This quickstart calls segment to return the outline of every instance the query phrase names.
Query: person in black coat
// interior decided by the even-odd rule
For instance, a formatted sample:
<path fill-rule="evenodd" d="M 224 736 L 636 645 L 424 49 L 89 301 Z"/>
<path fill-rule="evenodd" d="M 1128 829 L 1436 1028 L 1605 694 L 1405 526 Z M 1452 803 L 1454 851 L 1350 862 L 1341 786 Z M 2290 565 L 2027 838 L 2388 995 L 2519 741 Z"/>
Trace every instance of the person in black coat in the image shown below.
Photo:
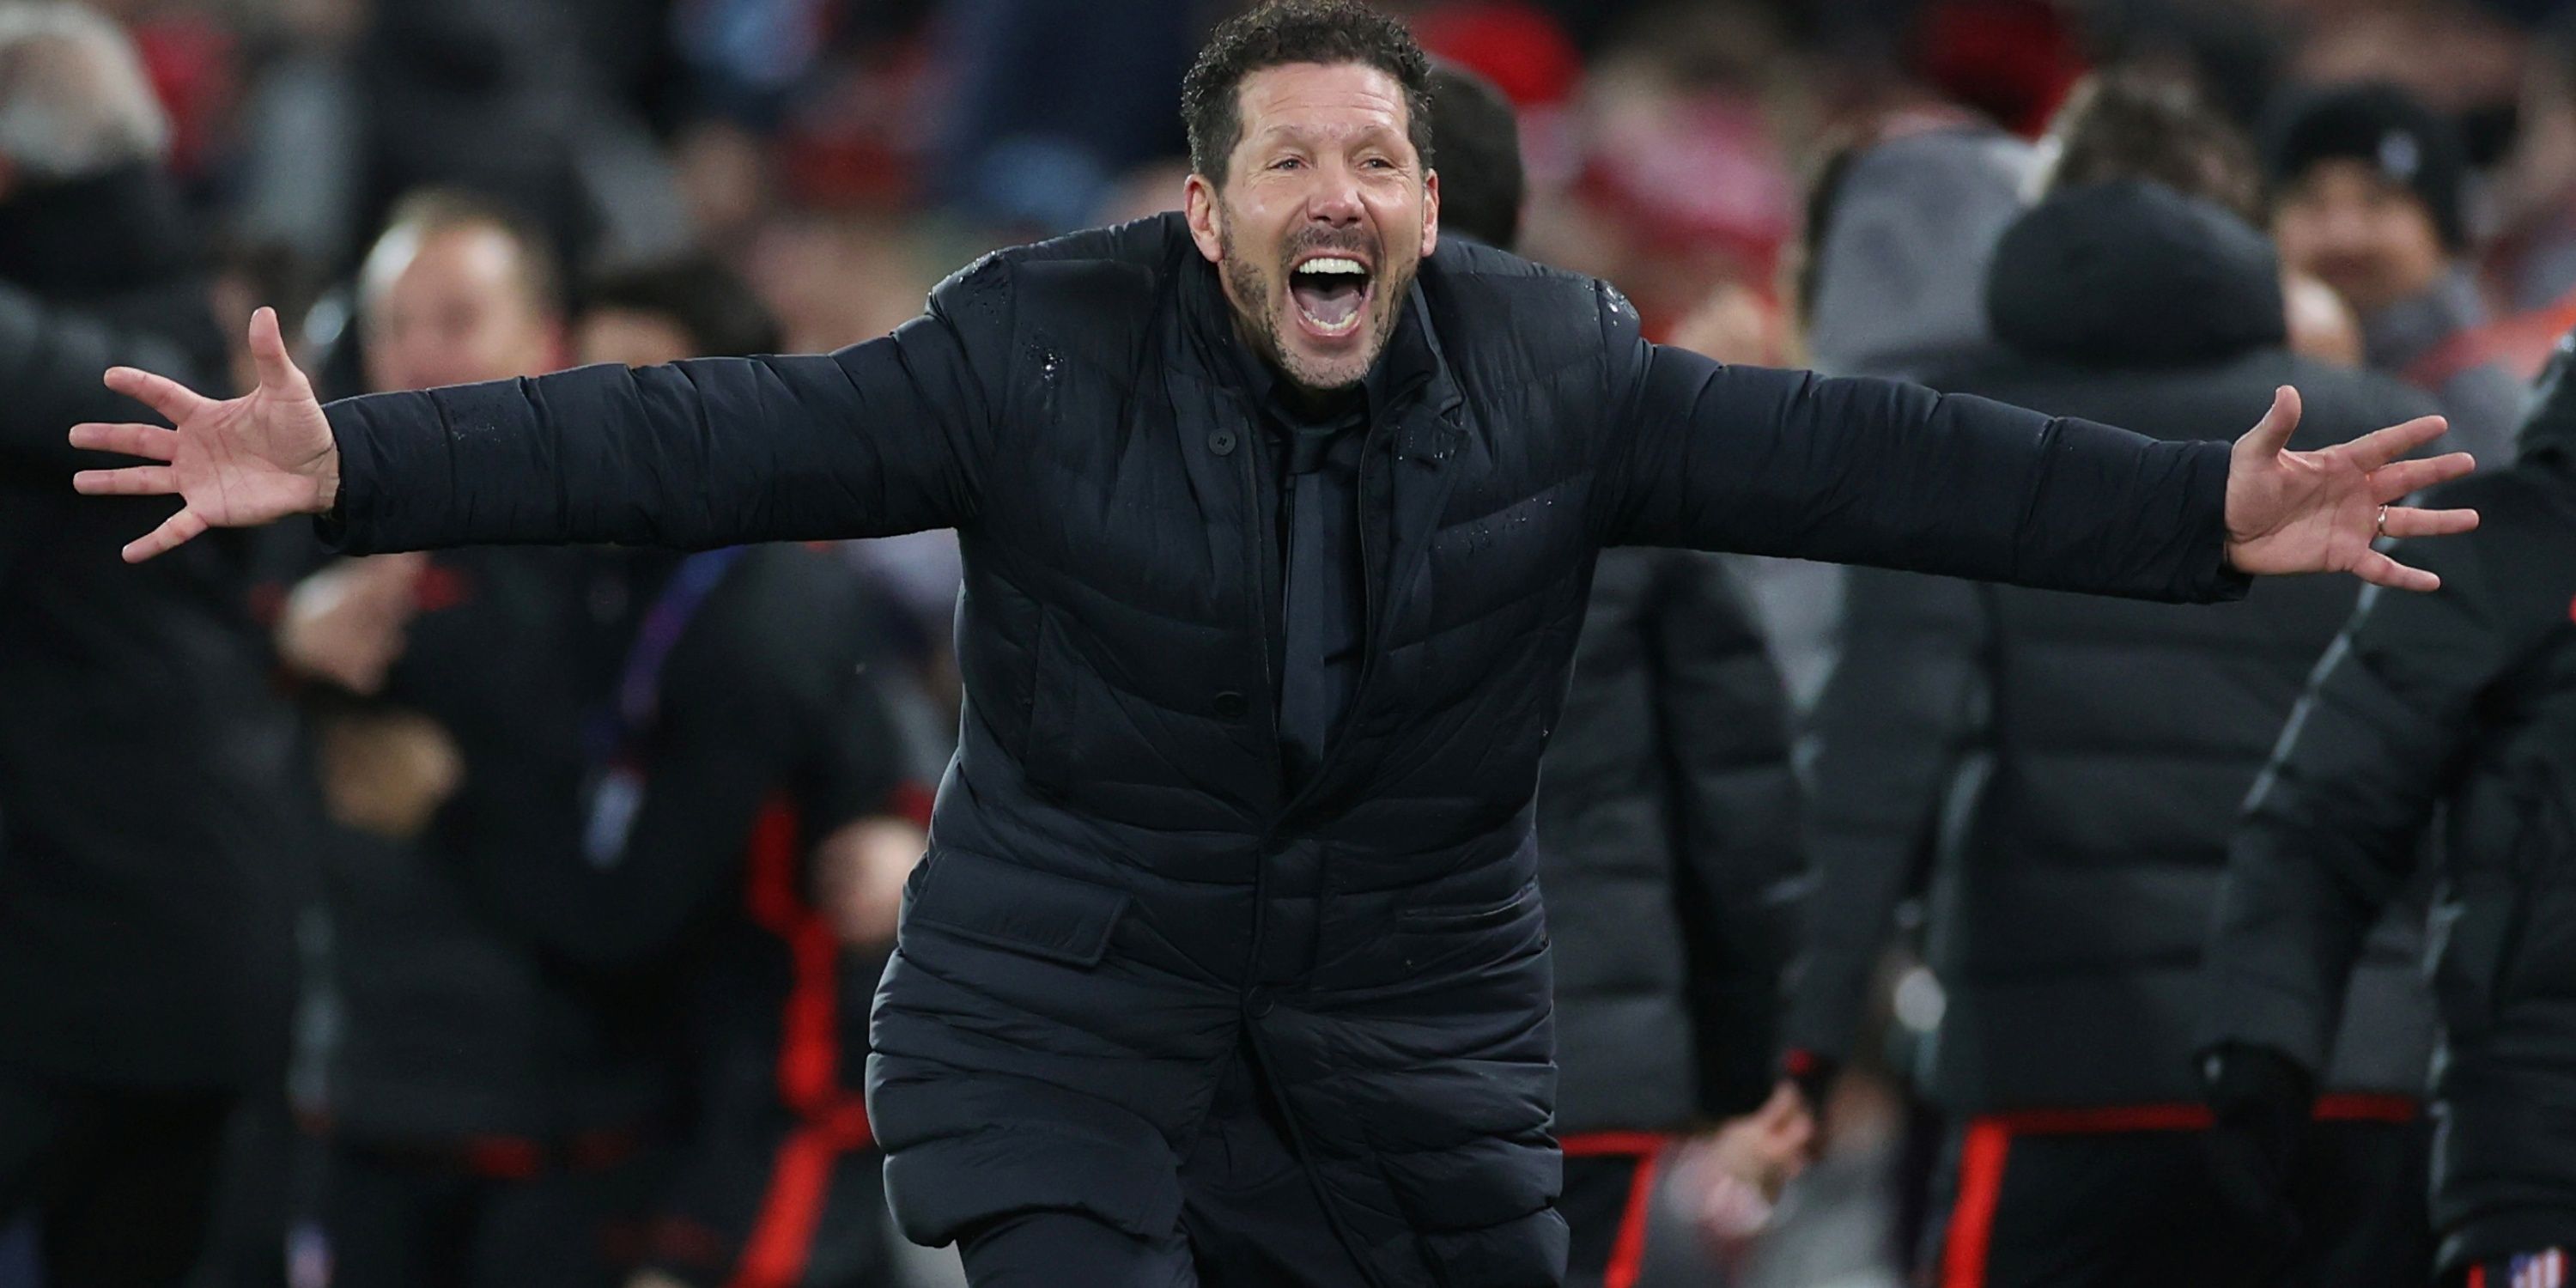
<path fill-rule="evenodd" d="M 660 813 L 637 812 L 629 834 L 662 836 L 608 868 L 570 850 L 485 865 L 480 875 L 525 935 L 593 972 L 657 968 L 677 977 L 688 1044 L 683 1123 L 646 1252 L 652 1270 L 628 1288 L 874 1288 L 892 1271 L 881 1171 L 862 1100 L 868 1002 L 892 945 L 903 881 L 921 854 L 929 792 L 907 772 L 914 758 L 888 707 L 901 683 L 883 662 L 882 595 L 839 557 L 795 547 L 766 547 L 733 574 L 667 672 L 662 722 L 677 733 L 653 772 Z M 588 281 L 574 333 L 583 361 L 649 365 L 696 355 L 746 355 L 775 349 L 775 326 L 747 284 L 712 259 L 694 256 L 619 268 Z M 698 819 L 698 835 L 673 837 L 672 819 Z M 748 844 L 722 833 L 752 815 Z"/>
<path fill-rule="evenodd" d="M 1913 872 L 1930 865 L 1929 962 L 1946 996 L 1922 1085 L 1952 1126 L 1938 1188 L 1949 1212 L 1925 1253 L 1942 1286 L 2269 1282 L 2285 1256 L 2299 1282 L 2346 1285 L 2420 1281 L 2428 1251 L 2421 1224 L 2389 1219 L 2420 1186 L 2422 1141 L 2415 1124 L 2427 1010 L 2407 966 L 2414 937 L 2393 923 L 2355 990 L 2356 1041 L 2339 1056 L 2314 1176 L 2302 1178 L 2304 1242 L 2284 1250 L 2218 1202 L 2193 1067 L 2199 945 L 2234 813 L 2301 684 L 2353 601 L 2349 581 L 2266 583 L 2244 602 L 2189 614 L 2056 593 L 1861 570 L 1850 581 L 1844 655 L 1817 709 L 1813 774 L 1819 887 L 1812 906 L 1810 964 L 1793 1011 L 1791 1046 L 1831 1064 L 1849 1048 L 1896 906 Z M 2403 386 L 2290 354 L 2278 262 L 2265 236 L 2229 210 L 2154 183 L 2117 178 L 2054 192 L 2005 231 L 1984 292 L 2001 355 L 1934 376 L 1934 384 L 2186 441 L 2294 383 L 2309 400 L 2296 443 L 2321 448 L 2428 406 Z"/>
<path fill-rule="evenodd" d="M 1421 100 L 1427 62 L 1399 24 L 1349 0 L 1292 0 L 1221 27 L 1183 87 L 1196 155 L 1187 211 L 989 256 L 935 289 L 927 315 L 839 353 L 612 369 L 318 405 L 258 314 L 263 392 L 218 404 L 142 372 L 116 372 L 181 426 L 78 426 L 75 441 L 156 461 L 81 479 L 92 492 L 183 492 L 190 508 L 130 549 L 142 559 L 212 527 L 314 512 L 349 551 L 503 542 L 611 541 L 684 547 L 958 527 L 966 568 L 958 637 L 968 708 L 874 1015 L 868 1097 L 898 1221 L 916 1242 L 959 1241 L 978 1284 L 1297 1283 L 1552 1285 L 1563 1271 L 1547 950 L 1529 826 L 1538 759 L 1556 720 L 1596 551 L 1622 544 L 1736 548 L 2182 601 L 2230 597 L 2255 573 L 2342 570 L 2413 588 L 2430 581 L 2368 549 L 2384 503 L 2469 467 L 2465 460 L 2397 463 L 2439 420 L 2319 453 L 2285 453 L 2293 395 L 2240 443 L 2172 442 L 1892 383 L 1727 366 L 1648 343 L 1615 290 L 1478 246 L 1441 245 Z M 2456 531 L 2475 518 L 2390 506 L 2390 532 Z"/>
<path fill-rule="evenodd" d="M 245 1097 L 273 1091 L 283 1077 L 294 972 L 292 915 L 304 899 L 309 800 L 292 787 L 292 721 L 269 685 L 270 654 L 250 611 L 245 544 L 228 538 L 138 579 L 116 559 L 121 531 L 166 517 L 167 504 L 139 498 L 102 510 L 72 492 L 73 472 L 106 459 L 69 449 L 54 422 L 61 416 L 136 415 L 143 408 L 98 384 L 98 362 L 159 362 L 221 382 L 224 349 L 174 187 L 157 159 L 164 122 L 131 46 L 109 20 L 63 5 L 20 15 L 0 37 L 0 235 L 0 763 L 0 1227 L 26 1214 L 41 1228 L 48 1282 L 68 1287 L 178 1283 L 206 1240 L 226 1124 Z"/>
<path fill-rule="evenodd" d="M 2300 1117 L 2332 1055 L 2367 1039 L 2372 1015 L 2344 1000 L 2358 971 L 2367 971 L 2369 932 L 2428 864 L 2442 876 L 2432 977 L 2443 1034 L 2432 1089 L 2440 1131 L 2433 1157 L 2432 1208 L 2441 1283 L 2493 1287 L 2562 1281 L 2576 1249 L 2576 1089 L 2567 1059 L 2576 1039 L 2576 691 L 2576 380 L 2576 338 L 2562 341 L 2509 468 L 2437 492 L 2440 501 L 2477 505 L 2487 521 L 2471 542 L 2397 549 L 2443 574 L 2444 591 L 2432 597 L 2366 595 L 2312 680 L 2246 808 L 2212 922 L 2207 976 L 2210 1097 L 2219 1114 L 2252 1123 L 2275 1176 L 2296 1167 L 2299 1139 L 2276 1125 Z"/>
<path fill-rule="evenodd" d="M 1777 1140 L 1762 1180 L 1773 1190 L 1798 1168 L 1812 1123 L 1799 1094 L 1775 1086 L 1782 979 L 1796 938 L 1794 888 L 1804 875 L 1785 686 L 1746 598 L 1719 557 L 1687 550 L 1606 551 L 1598 562 L 1562 716 L 1542 761 L 1536 832 L 1554 966 L 1559 1084 L 1555 1132 L 1568 1159 L 1559 1209 L 1570 1226 L 1570 1286 L 1629 1288 L 1645 1259 L 1653 1185 L 1671 1146 L 1689 1134 L 1768 1109 L 1741 1129 L 1749 1139 Z M 1442 65 L 1433 71 L 1434 144 L 1444 162 L 1443 230 L 1507 249 L 1515 243 L 1524 183 L 1514 111 L 1497 89 L 1465 69 Z"/>

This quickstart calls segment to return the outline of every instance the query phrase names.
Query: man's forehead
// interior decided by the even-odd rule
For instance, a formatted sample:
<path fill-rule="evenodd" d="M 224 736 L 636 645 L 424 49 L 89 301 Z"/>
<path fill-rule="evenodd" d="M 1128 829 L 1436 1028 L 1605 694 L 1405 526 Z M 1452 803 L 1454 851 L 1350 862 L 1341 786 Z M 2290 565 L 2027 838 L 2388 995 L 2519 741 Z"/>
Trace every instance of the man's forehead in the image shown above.
<path fill-rule="evenodd" d="M 1238 91 L 1248 137 L 1277 133 L 1349 133 L 1373 129 L 1401 132 L 1408 104 L 1398 81 L 1380 69 L 1361 63 L 1297 63 L 1264 68 L 1247 76 Z"/>

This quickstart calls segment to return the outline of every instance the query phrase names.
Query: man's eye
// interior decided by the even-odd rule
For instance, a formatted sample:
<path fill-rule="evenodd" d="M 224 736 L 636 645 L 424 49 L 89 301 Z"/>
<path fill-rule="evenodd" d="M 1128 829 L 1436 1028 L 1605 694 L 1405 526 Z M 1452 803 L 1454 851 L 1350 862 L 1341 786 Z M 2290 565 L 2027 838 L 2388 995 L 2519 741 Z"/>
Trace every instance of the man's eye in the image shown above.
<path fill-rule="evenodd" d="M 1284 170 L 1300 168 L 1303 162 L 1298 158 L 1288 157 L 1274 161 L 1270 168 L 1277 170 Z"/>

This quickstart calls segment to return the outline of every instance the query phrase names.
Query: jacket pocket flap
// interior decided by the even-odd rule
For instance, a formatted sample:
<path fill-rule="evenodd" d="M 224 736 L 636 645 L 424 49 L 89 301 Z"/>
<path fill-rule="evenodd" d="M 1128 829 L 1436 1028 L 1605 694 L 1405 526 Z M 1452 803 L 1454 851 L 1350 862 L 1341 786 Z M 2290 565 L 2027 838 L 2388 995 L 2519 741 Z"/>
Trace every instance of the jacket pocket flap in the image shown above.
<path fill-rule="evenodd" d="M 941 850 L 930 863 L 923 885 L 909 909 L 910 919 L 953 936 L 1087 968 L 1097 965 L 1104 957 L 1117 922 L 1126 910 L 1131 896 L 1115 889 L 963 851 Z"/>

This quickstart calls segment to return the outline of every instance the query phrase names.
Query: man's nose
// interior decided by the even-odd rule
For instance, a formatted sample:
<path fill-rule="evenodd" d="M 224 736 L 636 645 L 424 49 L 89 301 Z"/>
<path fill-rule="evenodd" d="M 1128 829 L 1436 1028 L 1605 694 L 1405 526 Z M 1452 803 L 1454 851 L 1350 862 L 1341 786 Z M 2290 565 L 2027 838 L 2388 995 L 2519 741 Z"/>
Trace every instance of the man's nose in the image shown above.
<path fill-rule="evenodd" d="M 1308 199 L 1309 218 L 1315 222 L 1336 227 L 1352 225 L 1360 221 L 1364 213 L 1355 174 L 1343 167 L 1328 167 L 1319 171 L 1318 186 Z"/>

